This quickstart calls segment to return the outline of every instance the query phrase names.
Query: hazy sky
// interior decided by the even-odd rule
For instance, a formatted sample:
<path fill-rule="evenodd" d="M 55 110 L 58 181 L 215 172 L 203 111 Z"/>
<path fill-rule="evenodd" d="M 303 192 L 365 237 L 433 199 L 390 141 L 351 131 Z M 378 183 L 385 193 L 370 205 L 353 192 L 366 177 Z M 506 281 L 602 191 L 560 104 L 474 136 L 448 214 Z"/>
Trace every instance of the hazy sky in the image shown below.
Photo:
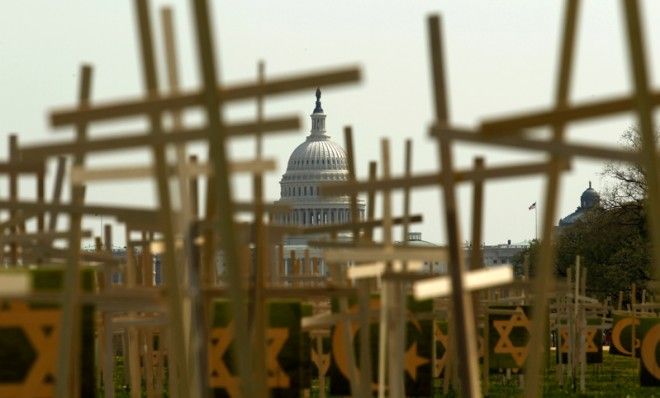
<path fill-rule="evenodd" d="M 274 76 L 358 64 L 364 74 L 361 84 L 324 89 L 322 98 L 329 134 L 343 146 L 342 127 L 351 124 L 355 133 L 358 176 L 364 178 L 369 160 L 378 160 L 381 137 L 390 139 L 394 174 L 402 173 L 403 140 L 413 138 L 415 171 L 437 170 L 436 144 L 426 134 L 433 117 L 425 17 L 434 13 L 442 13 L 451 120 L 459 126 L 474 126 L 486 118 L 552 106 L 564 2 L 555 0 L 461 1 L 359 1 L 306 2 L 276 1 L 212 1 L 221 80 L 228 83 L 254 79 L 258 59 L 266 61 L 266 74 Z M 84 62 L 94 64 L 93 101 L 139 96 L 143 89 L 132 1 L 73 1 L 3 0 L 0 13 L 0 155 L 7 154 L 7 133 L 19 132 L 21 142 L 71 138 L 72 131 L 51 129 L 46 118 L 52 108 L 75 104 L 79 66 Z M 571 99 L 574 103 L 630 92 L 620 1 L 583 1 Z M 540 220 L 543 209 L 543 177 L 527 178 L 487 184 L 484 235 L 487 244 L 522 241 L 534 237 L 534 212 L 527 207 L 537 201 Z M 266 140 L 266 155 L 278 159 L 278 170 L 267 178 L 267 197 L 273 201 L 279 197 L 279 181 L 290 153 L 307 135 L 315 94 L 311 91 L 265 102 L 267 116 L 300 114 L 304 129 Z M 200 83 L 188 1 L 151 1 L 162 84 L 165 80 L 158 7 L 173 4 L 183 87 L 194 88 Z M 564 179 L 559 211 L 562 217 L 575 210 L 581 193 L 591 180 L 598 191 L 609 182 L 601 177 L 602 162 L 577 161 Z M 88 202 L 150 205 L 156 202 L 152 184 L 143 182 L 95 185 L 88 187 Z M 426 222 L 412 229 L 421 231 L 425 240 L 444 242 L 444 229 L 438 188 L 413 191 L 412 211 L 424 213 Z M 620 134 L 635 121 L 630 115 L 570 126 L 569 140 L 616 144 Z M 489 165 L 544 159 L 538 155 L 467 145 L 456 145 L 457 166 L 469 166 L 475 156 L 483 155 Z M 660 18 L 660 2 L 642 2 L 647 43 L 660 43 L 660 29 L 650 23 Z M 151 161 L 149 152 L 136 150 L 129 154 L 96 157 L 92 164 L 145 164 Z M 465 185 L 459 192 L 463 236 L 469 236 L 471 189 Z M 245 119 L 254 116 L 254 103 L 246 102 L 228 108 L 228 119 Z M 97 136 L 145 124 L 137 122 L 94 126 L 90 134 Z M 232 158 L 243 159 L 253 156 L 253 144 L 243 139 L 232 145 Z M 658 86 L 656 70 L 660 61 L 658 46 L 648 45 L 653 85 Z M 234 181 L 236 198 L 248 198 L 250 185 L 246 178 Z M 0 177 L 0 195 L 6 195 L 6 180 Z M 87 220 L 88 227 L 99 228 L 100 220 Z M 205 148 L 191 147 L 189 151 L 203 155 Z M 394 213 L 400 213 L 401 204 L 397 196 Z M 32 183 L 24 181 L 28 198 Z M 191 113 L 186 119 L 193 124 L 197 116 Z"/>

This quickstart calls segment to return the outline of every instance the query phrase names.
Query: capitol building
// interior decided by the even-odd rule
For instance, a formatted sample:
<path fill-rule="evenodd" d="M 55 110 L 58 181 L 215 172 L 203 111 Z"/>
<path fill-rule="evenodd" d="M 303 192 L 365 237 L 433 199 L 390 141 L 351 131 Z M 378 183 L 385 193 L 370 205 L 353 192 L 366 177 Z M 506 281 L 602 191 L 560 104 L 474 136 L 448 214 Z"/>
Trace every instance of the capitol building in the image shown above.
<path fill-rule="evenodd" d="M 274 203 L 285 205 L 289 208 L 288 212 L 280 213 L 274 220 L 279 224 L 306 227 L 351 222 L 350 199 L 348 195 L 334 196 L 319 196 L 319 185 L 323 183 L 348 181 L 349 173 L 346 152 L 340 145 L 333 141 L 326 131 L 325 125 L 326 115 L 321 104 L 321 90 L 317 88 L 315 106 L 311 115 L 311 132 L 302 143 L 295 148 L 289 158 L 286 171 L 280 181 L 280 199 Z M 325 275 L 327 271 L 323 263 L 319 249 L 308 246 L 309 240 L 319 239 L 321 236 L 302 235 L 286 237 L 283 248 L 283 262 L 280 266 L 280 276 L 292 274 Z M 358 198 L 358 213 L 361 220 L 365 217 L 365 201 Z M 347 233 L 338 237 L 348 240 L 351 235 Z"/>
<path fill-rule="evenodd" d="M 311 114 L 311 126 L 310 133 L 303 142 L 294 149 L 289 158 L 286 171 L 280 181 L 280 199 L 274 202 L 288 207 L 288 212 L 279 213 L 274 219 L 277 224 L 305 227 L 351 222 L 350 197 L 345 195 L 331 197 L 319 195 L 319 185 L 324 183 L 347 181 L 349 175 L 346 152 L 341 146 L 332 140 L 325 127 L 326 116 L 321 103 L 321 91 L 317 88 L 315 106 Z M 290 283 L 312 282 L 327 275 L 328 271 L 323 261 L 321 248 L 308 245 L 310 241 L 323 239 L 325 235 L 307 235 L 288 235 L 280 248 L 280 260 L 274 278 Z M 481 245 L 486 266 L 494 266 L 507 264 L 515 254 L 527 246 L 522 244 L 512 244 L 509 240 L 506 244 L 491 246 Z M 423 240 L 420 232 L 410 232 L 406 242 L 395 242 L 396 245 L 402 245 L 422 247 L 441 247 L 436 244 Z M 447 272 L 447 266 L 444 262 L 428 261 L 424 263 L 424 272 L 443 274 Z M 365 201 L 358 198 L 358 213 L 361 220 L 365 220 Z M 352 237 L 349 232 L 337 235 L 338 240 L 350 241 Z M 465 254 L 469 260 L 471 248 L 465 247 Z"/>

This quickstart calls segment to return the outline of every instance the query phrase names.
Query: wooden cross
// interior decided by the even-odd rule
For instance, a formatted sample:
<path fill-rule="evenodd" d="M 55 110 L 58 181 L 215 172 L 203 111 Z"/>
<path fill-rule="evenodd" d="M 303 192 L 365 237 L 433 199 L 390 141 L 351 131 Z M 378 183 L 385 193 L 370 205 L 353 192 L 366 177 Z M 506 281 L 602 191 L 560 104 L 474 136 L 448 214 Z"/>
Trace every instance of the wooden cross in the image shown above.
<path fill-rule="evenodd" d="M 36 179 L 37 202 L 43 203 L 45 199 L 45 163 L 41 160 L 27 160 L 33 158 L 28 158 L 22 159 L 20 152 L 18 150 L 18 136 L 14 134 L 9 136 L 9 161 L 0 163 L 0 174 L 6 174 L 8 177 L 8 185 L 9 201 L 16 204 L 19 200 L 19 177 L 22 175 L 34 175 Z M 42 234 L 45 230 L 44 217 L 44 212 L 36 213 L 20 213 L 15 210 L 9 210 L 9 219 L 3 223 L 2 233 L 4 234 L 6 226 L 11 237 L 9 241 L 9 264 L 13 266 L 18 266 L 19 250 L 19 241 L 14 239 L 19 233 L 25 234 L 25 221 L 29 218 L 38 214 L 37 225 L 37 232 Z M 0 263 L 4 262 L 5 252 L 5 244 L 0 245 Z"/>
<path fill-rule="evenodd" d="M 509 263 L 491 268 L 486 268 L 465 272 L 463 289 L 467 291 L 479 290 L 506 284 L 513 282 L 514 278 L 512 266 Z M 446 276 L 425 279 L 415 282 L 413 291 L 415 296 L 418 300 L 451 295 L 452 290 L 452 286 L 450 278 Z"/>

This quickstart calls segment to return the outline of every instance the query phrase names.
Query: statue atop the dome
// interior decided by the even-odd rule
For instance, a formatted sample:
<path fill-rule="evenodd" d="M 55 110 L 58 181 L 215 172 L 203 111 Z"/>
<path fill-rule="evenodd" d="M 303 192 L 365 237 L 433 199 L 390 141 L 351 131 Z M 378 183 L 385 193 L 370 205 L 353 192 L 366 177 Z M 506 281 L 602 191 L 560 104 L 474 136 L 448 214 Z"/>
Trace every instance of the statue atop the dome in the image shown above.
<path fill-rule="evenodd" d="M 320 102 L 321 95 L 321 91 L 319 87 L 317 87 L 316 92 L 316 105 L 314 111 L 313 109 L 313 113 L 324 113 L 324 112 L 321 106 L 321 100 Z"/>

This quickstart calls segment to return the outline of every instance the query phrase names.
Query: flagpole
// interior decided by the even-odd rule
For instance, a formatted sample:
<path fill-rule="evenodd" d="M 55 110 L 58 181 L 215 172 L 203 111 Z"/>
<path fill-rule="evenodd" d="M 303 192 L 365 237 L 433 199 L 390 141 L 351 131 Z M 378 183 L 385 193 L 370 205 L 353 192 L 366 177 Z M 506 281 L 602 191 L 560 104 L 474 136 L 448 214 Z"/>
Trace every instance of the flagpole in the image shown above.
<path fill-rule="evenodd" d="M 535 240 L 539 241 L 538 240 L 538 206 L 536 201 L 535 204 L 535 208 L 534 206 L 535 214 Z"/>

